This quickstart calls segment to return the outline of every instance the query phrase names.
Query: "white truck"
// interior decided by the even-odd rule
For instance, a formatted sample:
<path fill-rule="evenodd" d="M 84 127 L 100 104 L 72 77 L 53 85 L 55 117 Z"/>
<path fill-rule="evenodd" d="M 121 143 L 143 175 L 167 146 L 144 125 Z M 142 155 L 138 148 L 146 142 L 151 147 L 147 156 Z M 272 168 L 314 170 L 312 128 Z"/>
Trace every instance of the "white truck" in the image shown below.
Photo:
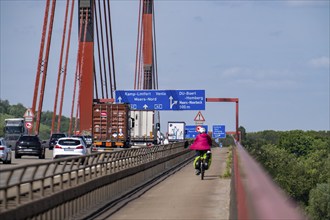
<path fill-rule="evenodd" d="M 157 111 L 138 111 L 134 110 L 136 111 L 131 111 L 131 118 L 134 125 L 131 131 L 131 139 L 132 145 L 139 146 L 149 146 L 153 144 L 160 144 L 161 139 L 160 134 L 159 112 Z"/>
<path fill-rule="evenodd" d="M 24 118 L 8 118 L 10 119 L 5 119 L 4 132 L 4 137 L 8 145 L 15 146 L 16 142 L 22 134 L 27 134 L 27 130 L 25 127 L 25 122 Z"/>

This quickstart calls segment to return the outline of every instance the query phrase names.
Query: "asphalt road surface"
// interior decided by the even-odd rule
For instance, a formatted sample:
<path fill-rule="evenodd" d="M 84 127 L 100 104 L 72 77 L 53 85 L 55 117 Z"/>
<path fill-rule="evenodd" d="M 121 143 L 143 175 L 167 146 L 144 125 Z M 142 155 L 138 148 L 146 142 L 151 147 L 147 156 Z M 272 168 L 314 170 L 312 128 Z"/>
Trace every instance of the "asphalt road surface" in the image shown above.
<path fill-rule="evenodd" d="M 15 159 L 15 153 L 16 152 L 12 151 L 12 163 L 10 164 L 3 164 L 1 161 L 0 164 L 0 172 L 1 170 L 2 169 L 9 168 L 21 165 L 33 164 L 38 163 L 52 161 L 52 155 L 53 151 L 46 148 L 46 152 L 45 159 L 39 159 L 38 156 L 23 156 L 19 159 Z"/>

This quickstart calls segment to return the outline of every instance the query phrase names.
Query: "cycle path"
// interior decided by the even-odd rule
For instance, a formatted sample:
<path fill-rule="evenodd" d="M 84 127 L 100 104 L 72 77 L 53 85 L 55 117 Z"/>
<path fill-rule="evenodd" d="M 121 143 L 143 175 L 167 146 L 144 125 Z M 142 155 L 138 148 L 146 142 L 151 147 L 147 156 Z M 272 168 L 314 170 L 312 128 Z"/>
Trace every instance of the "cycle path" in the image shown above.
<path fill-rule="evenodd" d="M 192 165 L 192 162 L 173 175 L 146 192 L 137 199 L 130 202 L 107 219 L 116 220 L 155 220 L 159 219 L 170 220 L 201 220 L 199 219 L 209 220 L 218 219 L 216 220 L 229 219 L 230 187 L 230 178 L 222 178 L 221 176 L 225 173 L 226 159 L 230 150 L 229 148 L 212 148 L 212 164 L 209 170 L 206 171 L 204 180 L 200 180 L 200 176 L 195 176 L 195 171 Z"/>

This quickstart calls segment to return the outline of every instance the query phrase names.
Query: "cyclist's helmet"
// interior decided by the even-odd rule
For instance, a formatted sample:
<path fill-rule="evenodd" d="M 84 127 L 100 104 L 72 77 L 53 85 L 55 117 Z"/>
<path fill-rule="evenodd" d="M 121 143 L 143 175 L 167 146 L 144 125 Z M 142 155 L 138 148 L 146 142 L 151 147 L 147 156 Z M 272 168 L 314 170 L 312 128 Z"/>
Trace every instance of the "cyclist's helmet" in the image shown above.
<path fill-rule="evenodd" d="M 199 133 L 205 133 L 206 131 L 207 130 L 203 127 L 202 126 L 199 130 Z"/>

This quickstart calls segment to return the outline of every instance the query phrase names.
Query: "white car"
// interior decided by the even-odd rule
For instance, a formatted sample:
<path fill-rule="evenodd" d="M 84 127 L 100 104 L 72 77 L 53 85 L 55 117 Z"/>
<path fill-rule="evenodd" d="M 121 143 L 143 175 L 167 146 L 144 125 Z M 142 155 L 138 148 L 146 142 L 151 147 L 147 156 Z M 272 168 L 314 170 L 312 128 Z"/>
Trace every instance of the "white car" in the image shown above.
<path fill-rule="evenodd" d="M 59 139 L 54 147 L 53 152 L 53 159 L 55 159 L 65 157 L 78 156 L 82 156 L 87 155 L 87 148 L 85 143 L 81 138 L 77 137 L 65 137 Z"/>
<path fill-rule="evenodd" d="M 8 146 L 7 145 L 5 140 L 3 139 L 5 138 L 0 138 L 0 161 L 1 161 L 5 164 L 11 164 L 12 152 L 10 147 Z"/>

